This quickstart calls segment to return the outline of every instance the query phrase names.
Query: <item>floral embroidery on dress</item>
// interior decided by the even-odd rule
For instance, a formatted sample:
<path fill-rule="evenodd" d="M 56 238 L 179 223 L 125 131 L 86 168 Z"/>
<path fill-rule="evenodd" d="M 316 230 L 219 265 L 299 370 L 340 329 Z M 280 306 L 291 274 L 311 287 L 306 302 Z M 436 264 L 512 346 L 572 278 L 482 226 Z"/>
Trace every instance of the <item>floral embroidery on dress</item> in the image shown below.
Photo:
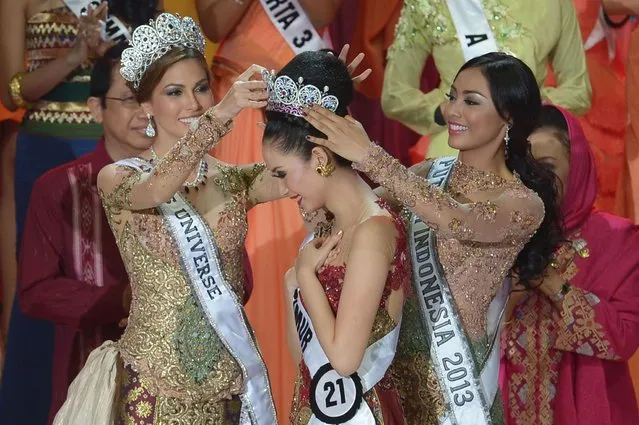
<path fill-rule="evenodd" d="M 445 0 L 405 0 L 401 15 L 396 28 L 396 38 L 389 51 L 390 57 L 398 50 L 403 50 L 424 44 L 429 45 L 443 45 L 453 43 L 459 43 L 455 26 Z M 522 36 L 525 30 L 522 24 L 514 20 L 509 14 L 506 0 L 483 0 L 484 13 L 500 50 L 510 53 L 508 43 L 512 40 Z"/>
<path fill-rule="evenodd" d="M 564 325 L 559 328 L 559 333 L 557 338 L 556 347 L 565 351 L 574 351 L 580 354 L 611 360 L 617 360 L 621 359 L 615 352 L 606 336 L 603 326 L 596 319 L 596 312 L 593 307 L 599 303 L 599 298 L 588 292 L 572 286 L 563 301 L 561 316 Z"/>
<path fill-rule="evenodd" d="M 507 360 L 509 377 L 507 390 L 509 407 L 509 423 L 516 425 L 553 425 L 553 401 L 555 397 L 559 363 L 561 359 L 561 352 L 553 348 L 556 325 L 553 319 L 553 307 L 551 302 L 544 296 L 530 291 L 514 310 L 512 322 L 504 329 L 504 352 Z"/>

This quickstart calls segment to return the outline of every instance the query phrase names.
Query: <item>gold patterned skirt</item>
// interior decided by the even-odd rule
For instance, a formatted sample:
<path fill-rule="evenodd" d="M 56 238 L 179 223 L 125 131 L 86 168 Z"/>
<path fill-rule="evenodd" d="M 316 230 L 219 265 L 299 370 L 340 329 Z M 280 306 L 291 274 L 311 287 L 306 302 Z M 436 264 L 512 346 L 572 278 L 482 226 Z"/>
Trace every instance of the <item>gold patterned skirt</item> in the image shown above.
<path fill-rule="evenodd" d="M 152 394 L 142 377 L 129 366 L 120 361 L 118 371 L 118 394 L 116 402 L 116 425 L 232 425 L 239 424 L 241 405 L 240 399 L 236 395 L 232 399 L 213 402 L 190 402 L 175 398 Z"/>

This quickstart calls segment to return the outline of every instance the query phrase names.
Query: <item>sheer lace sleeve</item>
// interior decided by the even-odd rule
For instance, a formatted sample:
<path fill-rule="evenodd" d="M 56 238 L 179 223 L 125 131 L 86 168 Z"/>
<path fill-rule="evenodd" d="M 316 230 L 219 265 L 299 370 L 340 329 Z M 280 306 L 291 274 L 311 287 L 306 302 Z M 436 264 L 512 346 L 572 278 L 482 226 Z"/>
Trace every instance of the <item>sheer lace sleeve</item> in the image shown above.
<path fill-rule="evenodd" d="M 426 180 L 404 167 L 399 161 L 388 154 L 380 147 L 373 144 L 364 159 L 359 163 L 352 165 L 356 170 L 366 173 L 372 180 L 389 190 L 394 198 L 403 204 L 430 226 L 435 229 L 440 237 L 479 242 L 515 242 L 528 239 L 538 228 L 544 216 L 544 207 L 542 201 L 532 192 L 522 185 L 521 188 L 511 187 L 496 192 L 487 199 L 479 202 L 460 203 L 444 191 L 430 184 Z"/>
<path fill-rule="evenodd" d="M 98 185 L 105 207 L 113 211 L 124 210 L 138 210 L 155 207 L 169 200 L 179 189 L 192 171 L 203 157 L 230 129 L 230 122 L 222 124 L 210 113 L 205 113 L 199 121 L 196 129 L 190 129 L 184 137 L 180 139 L 152 170 L 146 173 L 141 173 L 116 164 L 112 164 L 106 167 L 98 175 Z"/>
<path fill-rule="evenodd" d="M 242 166 L 235 166 L 224 164 L 218 164 L 218 169 L 220 174 L 215 181 L 218 186 L 222 188 L 225 192 L 235 194 L 240 194 L 248 200 L 248 209 L 258 204 L 281 198 L 286 191 L 280 187 L 279 179 L 272 176 L 264 163 L 256 163 Z"/>

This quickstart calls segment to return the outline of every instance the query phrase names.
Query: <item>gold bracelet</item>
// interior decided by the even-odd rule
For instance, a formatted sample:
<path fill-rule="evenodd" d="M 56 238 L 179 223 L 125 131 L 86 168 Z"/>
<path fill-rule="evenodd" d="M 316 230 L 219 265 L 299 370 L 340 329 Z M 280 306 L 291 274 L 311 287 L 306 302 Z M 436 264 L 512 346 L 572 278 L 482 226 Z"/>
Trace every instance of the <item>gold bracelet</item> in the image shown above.
<path fill-rule="evenodd" d="M 22 80 L 26 73 L 22 72 L 18 72 L 13 75 L 9 82 L 10 95 L 14 104 L 19 108 L 28 109 L 32 105 L 24 99 L 22 95 Z"/>

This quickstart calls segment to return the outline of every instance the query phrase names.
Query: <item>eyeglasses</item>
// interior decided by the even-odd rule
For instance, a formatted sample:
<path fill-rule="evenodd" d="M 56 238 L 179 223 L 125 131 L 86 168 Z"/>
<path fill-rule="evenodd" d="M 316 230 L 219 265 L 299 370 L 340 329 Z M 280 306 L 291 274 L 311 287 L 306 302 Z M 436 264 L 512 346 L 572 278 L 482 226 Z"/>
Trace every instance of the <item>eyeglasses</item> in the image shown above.
<path fill-rule="evenodd" d="M 121 103 L 123 107 L 130 109 L 136 109 L 140 107 L 140 105 L 137 100 L 133 97 L 120 98 L 118 97 L 105 97 L 105 99 L 118 101 Z"/>

